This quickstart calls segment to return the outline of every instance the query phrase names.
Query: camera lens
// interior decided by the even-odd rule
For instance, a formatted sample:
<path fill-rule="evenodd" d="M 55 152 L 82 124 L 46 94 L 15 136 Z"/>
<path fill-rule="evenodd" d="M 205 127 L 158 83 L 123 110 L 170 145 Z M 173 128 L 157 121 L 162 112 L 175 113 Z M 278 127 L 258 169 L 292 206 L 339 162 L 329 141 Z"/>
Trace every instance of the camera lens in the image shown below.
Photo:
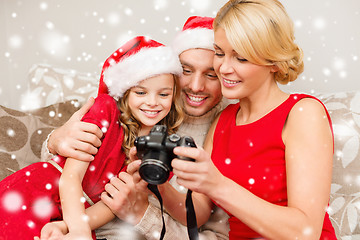
<path fill-rule="evenodd" d="M 168 179 L 169 175 L 170 169 L 166 166 L 160 161 L 156 159 L 146 159 L 141 163 L 139 171 L 141 177 L 148 183 L 156 185 L 164 183 Z"/>

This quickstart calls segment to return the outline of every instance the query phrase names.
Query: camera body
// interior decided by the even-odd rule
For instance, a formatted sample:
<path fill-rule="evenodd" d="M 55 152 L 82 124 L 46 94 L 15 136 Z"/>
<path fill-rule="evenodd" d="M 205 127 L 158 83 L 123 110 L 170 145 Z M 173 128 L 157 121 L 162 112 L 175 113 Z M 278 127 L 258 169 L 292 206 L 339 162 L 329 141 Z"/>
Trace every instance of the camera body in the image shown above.
<path fill-rule="evenodd" d="M 137 155 L 142 161 L 139 170 L 140 176 L 146 181 L 151 184 L 157 185 L 165 182 L 169 177 L 169 175 L 172 170 L 171 163 L 174 158 L 177 158 L 190 161 L 194 161 L 193 159 L 175 155 L 173 152 L 174 148 L 179 146 L 190 147 L 196 147 L 194 140 L 188 136 L 181 137 L 176 134 L 167 135 L 167 127 L 164 125 L 155 125 L 147 136 L 141 136 L 136 138 L 134 144 L 137 149 Z"/>

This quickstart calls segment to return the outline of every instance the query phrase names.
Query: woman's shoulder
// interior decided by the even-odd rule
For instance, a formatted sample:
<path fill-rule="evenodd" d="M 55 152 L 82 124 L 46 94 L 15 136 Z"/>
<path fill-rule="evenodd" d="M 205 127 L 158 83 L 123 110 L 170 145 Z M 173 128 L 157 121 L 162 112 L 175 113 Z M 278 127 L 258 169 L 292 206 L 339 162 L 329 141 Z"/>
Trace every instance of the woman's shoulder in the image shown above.
<path fill-rule="evenodd" d="M 330 117 L 325 106 L 319 99 L 315 97 L 310 95 L 306 95 L 302 94 L 300 99 L 294 104 L 290 112 L 289 111 L 288 121 L 303 122 L 313 122 L 314 119 L 324 119 L 328 118 L 330 122 Z"/>
<path fill-rule="evenodd" d="M 319 99 L 314 96 L 307 94 L 293 94 L 290 96 L 297 100 L 296 101 L 294 105 L 295 109 L 297 109 L 309 111 L 313 111 L 317 112 L 318 111 L 322 111 L 325 109 L 325 105 Z"/>

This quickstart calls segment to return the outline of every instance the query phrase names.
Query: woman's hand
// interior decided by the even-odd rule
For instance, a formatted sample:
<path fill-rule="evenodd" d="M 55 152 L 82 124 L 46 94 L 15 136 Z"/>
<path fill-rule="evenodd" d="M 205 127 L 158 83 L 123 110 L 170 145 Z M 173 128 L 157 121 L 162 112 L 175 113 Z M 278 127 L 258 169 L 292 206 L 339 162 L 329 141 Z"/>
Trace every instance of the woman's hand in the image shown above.
<path fill-rule="evenodd" d="M 173 152 L 177 155 L 187 157 L 195 159 L 195 162 L 177 159 L 174 159 L 172 162 L 173 171 L 177 178 L 177 182 L 181 185 L 196 192 L 204 194 L 211 198 L 213 195 L 217 187 L 220 186 L 224 178 L 225 178 L 215 166 L 212 161 L 210 156 L 203 148 L 176 147 Z"/>

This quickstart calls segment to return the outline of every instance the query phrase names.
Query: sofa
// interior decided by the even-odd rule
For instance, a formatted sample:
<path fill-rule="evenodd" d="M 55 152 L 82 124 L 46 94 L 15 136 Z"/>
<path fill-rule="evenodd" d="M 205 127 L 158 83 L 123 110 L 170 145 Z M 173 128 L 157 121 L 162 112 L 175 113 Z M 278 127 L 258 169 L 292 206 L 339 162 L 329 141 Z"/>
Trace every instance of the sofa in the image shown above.
<path fill-rule="evenodd" d="M 98 81 L 98 77 L 68 69 L 56 68 L 52 66 L 43 64 L 36 64 L 29 69 L 28 80 L 29 84 L 26 95 L 31 99 L 37 99 L 28 108 L 21 111 L 0 106 L 0 180 L 17 170 L 40 160 L 41 145 L 51 131 L 55 128 L 64 124 L 75 111 L 91 96 L 96 96 Z M 334 132 L 335 145 L 333 161 L 333 173 L 330 200 L 328 212 L 338 238 L 343 240 L 360 239 L 360 115 L 360 91 L 341 92 L 315 94 L 325 104 L 331 116 Z"/>

